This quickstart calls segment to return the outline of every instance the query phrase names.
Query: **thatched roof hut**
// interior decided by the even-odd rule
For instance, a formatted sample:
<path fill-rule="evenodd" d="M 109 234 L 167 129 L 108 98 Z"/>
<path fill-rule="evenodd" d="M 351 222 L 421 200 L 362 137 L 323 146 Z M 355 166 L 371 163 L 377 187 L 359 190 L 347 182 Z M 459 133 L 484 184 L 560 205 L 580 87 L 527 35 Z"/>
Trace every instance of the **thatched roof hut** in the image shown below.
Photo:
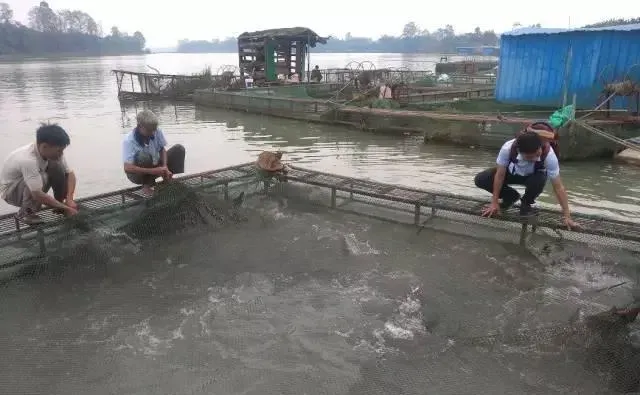
<path fill-rule="evenodd" d="M 240 72 L 242 76 L 247 75 L 251 76 L 256 84 L 276 81 L 279 74 L 287 76 L 294 73 L 298 74 L 301 78 L 305 78 L 305 61 L 308 57 L 309 49 L 319 44 L 325 44 L 328 39 L 320 36 L 312 30 L 304 27 L 294 27 L 290 28 L 284 28 L 242 33 L 238 38 L 238 48 Z"/>
<path fill-rule="evenodd" d="M 322 37 L 309 28 L 301 27 L 294 27 L 290 28 L 271 29 L 252 32 L 245 32 L 238 36 L 238 43 L 245 42 L 262 42 L 266 40 L 282 40 L 303 42 L 307 44 L 311 47 L 315 47 L 317 43 L 326 44 L 328 38 Z"/>

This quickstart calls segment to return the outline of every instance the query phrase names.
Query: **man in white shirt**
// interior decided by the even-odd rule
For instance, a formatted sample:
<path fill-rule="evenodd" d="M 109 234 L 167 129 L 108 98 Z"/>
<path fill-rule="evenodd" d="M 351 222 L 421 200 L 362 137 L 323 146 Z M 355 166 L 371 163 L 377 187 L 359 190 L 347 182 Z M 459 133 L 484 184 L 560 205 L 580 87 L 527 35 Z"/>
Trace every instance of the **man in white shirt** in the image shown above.
<path fill-rule="evenodd" d="M 134 184 L 142 185 L 144 194 L 152 195 L 157 178 L 161 177 L 166 181 L 171 180 L 174 174 L 180 174 L 184 172 L 185 156 L 185 148 L 179 143 L 166 150 L 167 142 L 163 133 L 158 127 L 158 118 L 154 113 L 148 110 L 143 110 L 136 116 L 137 124 L 136 128 L 125 136 L 122 147 L 123 163 L 123 168 L 128 179 Z"/>
<path fill-rule="evenodd" d="M 63 128 L 55 124 L 41 126 L 36 132 L 36 142 L 26 145 L 11 152 L 5 161 L 0 174 L 0 196 L 9 204 L 20 208 L 16 216 L 26 224 L 36 224 L 43 221 L 36 213 L 44 205 L 68 216 L 77 214 L 77 206 L 74 200 L 76 181 L 75 175 L 69 167 L 63 154 L 64 150 L 70 143 L 70 138 Z M 54 197 L 48 195 L 49 189 L 53 189 Z"/>
<path fill-rule="evenodd" d="M 560 171 L 558 159 L 552 147 L 535 131 L 526 131 L 514 139 L 506 142 L 502 147 L 496 160 L 497 166 L 483 171 L 476 175 L 475 180 L 476 186 L 492 193 L 492 202 L 481 214 L 488 217 L 500 213 L 501 208 L 505 210 L 521 199 L 520 215 L 526 216 L 533 213 L 532 206 L 537 198 L 543 191 L 547 180 L 550 180 L 563 213 L 563 222 L 570 229 L 578 226 L 571 218 L 567 194 L 559 175 Z M 508 185 L 525 185 L 525 194 L 521 197 L 515 189 Z"/>

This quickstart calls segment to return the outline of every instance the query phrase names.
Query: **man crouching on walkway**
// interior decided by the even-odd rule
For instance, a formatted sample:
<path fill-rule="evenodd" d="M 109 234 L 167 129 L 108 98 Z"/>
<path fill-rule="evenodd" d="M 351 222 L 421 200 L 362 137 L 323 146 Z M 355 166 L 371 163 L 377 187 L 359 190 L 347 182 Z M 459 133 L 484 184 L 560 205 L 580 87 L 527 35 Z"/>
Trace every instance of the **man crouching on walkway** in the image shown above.
<path fill-rule="evenodd" d="M 8 204 L 21 208 L 15 216 L 20 220 L 31 225 L 41 223 L 42 219 L 36 214 L 44 205 L 68 216 L 77 214 L 77 206 L 73 199 L 76 186 L 76 178 L 73 171 L 68 167 L 63 151 L 70 143 L 70 138 L 63 128 L 55 124 L 43 124 L 36 132 L 36 141 L 11 152 L 4 163 L 0 175 L 0 195 Z M 53 197 L 48 194 L 49 189 L 53 189 Z"/>
<path fill-rule="evenodd" d="M 185 150 L 182 145 L 177 144 L 166 150 L 167 142 L 162 132 L 158 127 L 158 119 L 154 113 L 148 110 L 144 110 L 137 114 L 137 127 L 125 136 L 123 143 L 123 154 L 124 170 L 127 177 L 132 183 L 143 186 L 143 192 L 148 195 L 152 194 L 157 178 L 162 177 L 164 181 L 170 181 L 174 174 L 180 174 L 184 172 Z"/>
<path fill-rule="evenodd" d="M 499 214 L 501 209 L 505 210 L 521 199 L 520 215 L 525 216 L 533 214 L 532 206 L 539 195 L 543 192 L 547 179 L 550 179 L 563 213 L 563 221 L 569 230 L 578 226 L 571 218 L 567 194 L 560 177 L 559 162 L 554 150 L 550 147 L 549 143 L 544 141 L 539 134 L 533 131 L 526 131 L 503 145 L 497 157 L 497 167 L 485 170 L 476 175 L 475 180 L 476 186 L 492 193 L 491 203 L 481 214 L 488 217 Z M 519 193 L 513 188 L 508 185 L 525 185 L 525 194 L 521 198 Z"/>

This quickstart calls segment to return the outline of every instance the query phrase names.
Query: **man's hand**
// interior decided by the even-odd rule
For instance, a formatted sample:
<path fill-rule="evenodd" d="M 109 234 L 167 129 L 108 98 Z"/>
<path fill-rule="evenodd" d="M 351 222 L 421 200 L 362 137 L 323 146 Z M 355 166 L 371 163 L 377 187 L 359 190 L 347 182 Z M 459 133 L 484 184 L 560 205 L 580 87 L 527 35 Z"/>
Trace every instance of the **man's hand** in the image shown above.
<path fill-rule="evenodd" d="M 580 227 L 580 225 L 572 220 L 570 216 L 564 216 L 563 218 L 563 222 L 565 226 L 566 226 L 568 230 L 577 229 L 581 228 Z"/>
<path fill-rule="evenodd" d="M 495 202 L 492 202 L 491 204 L 483 209 L 482 214 L 483 217 L 488 217 L 488 218 L 494 215 L 499 215 L 500 213 L 500 208 L 499 203 Z"/>
<path fill-rule="evenodd" d="M 75 210 L 79 209 L 78 208 L 77 203 L 72 199 L 66 199 L 65 204 L 69 207 Z"/>
<path fill-rule="evenodd" d="M 70 216 L 74 216 L 74 215 L 78 214 L 78 210 L 75 208 L 68 206 L 67 207 L 64 211 L 64 215 L 68 217 Z"/>
<path fill-rule="evenodd" d="M 166 173 L 168 170 L 166 166 L 159 166 L 150 170 L 150 174 L 155 176 L 158 177 L 164 177 Z"/>
<path fill-rule="evenodd" d="M 162 176 L 165 182 L 167 182 L 171 180 L 173 176 L 173 173 L 167 169 L 163 175 Z"/>

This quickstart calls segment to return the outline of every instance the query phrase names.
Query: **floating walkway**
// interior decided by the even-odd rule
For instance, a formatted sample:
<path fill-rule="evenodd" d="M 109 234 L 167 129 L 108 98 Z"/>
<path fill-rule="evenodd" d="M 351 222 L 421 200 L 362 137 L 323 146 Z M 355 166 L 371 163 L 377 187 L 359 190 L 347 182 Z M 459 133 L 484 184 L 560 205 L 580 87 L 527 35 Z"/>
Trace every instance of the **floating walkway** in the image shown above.
<path fill-rule="evenodd" d="M 478 217 L 487 200 L 441 192 L 436 192 L 325 173 L 293 166 L 287 176 L 291 184 L 303 184 L 326 189 L 330 194 L 329 207 L 340 209 L 338 193 L 347 195 L 346 199 L 374 206 L 380 201 L 413 208 L 414 224 L 419 227 L 434 217 L 446 217 L 446 213 L 455 213 Z M 229 199 L 229 189 L 235 185 L 253 183 L 262 187 L 262 191 L 269 190 L 271 186 L 268 181 L 259 178 L 252 162 L 206 172 L 175 178 L 192 187 L 205 189 L 211 187 L 218 187 L 223 191 L 225 198 Z M 603 217 L 574 213 L 573 218 L 582 228 L 570 232 L 640 243 L 640 223 L 615 220 Z M 42 214 L 45 224 L 30 226 L 21 223 L 11 214 L 0 216 L 0 242 L 5 245 L 12 240 L 30 237 L 43 238 L 47 230 L 61 225 L 65 222 L 63 216 L 55 214 L 50 210 L 44 210 Z M 85 198 L 77 199 L 81 212 L 96 213 L 122 209 L 143 203 L 146 199 L 140 192 L 140 188 L 130 188 Z M 499 221 L 521 224 L 520 243 L 524 244 L 530 234 L 538 228 L 546 228 L 557 231 L 567 231 L 562 224 L 560 211 L 542 209 L 537 217 L 524 221 L 516 214 L 506 214 L 492 221 Z M 44 246 L 44 240 L 39 245 Z"/>

